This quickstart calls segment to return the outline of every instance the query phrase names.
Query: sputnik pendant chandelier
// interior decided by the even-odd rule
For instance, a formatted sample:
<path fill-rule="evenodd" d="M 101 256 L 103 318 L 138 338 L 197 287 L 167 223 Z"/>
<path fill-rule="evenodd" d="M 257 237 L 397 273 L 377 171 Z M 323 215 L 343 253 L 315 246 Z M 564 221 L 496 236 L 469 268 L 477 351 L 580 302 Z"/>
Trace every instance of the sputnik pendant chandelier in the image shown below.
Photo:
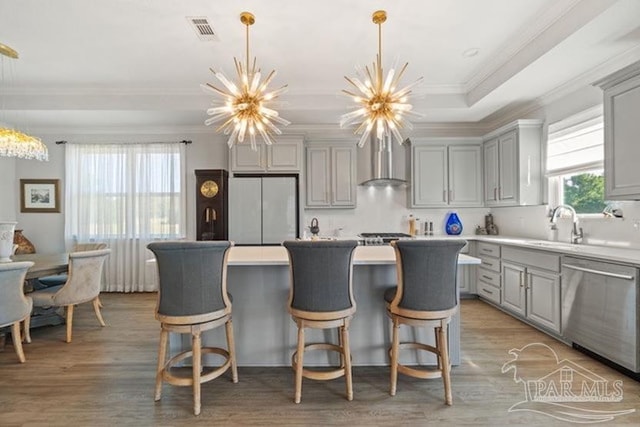
<path fill-rule="evenodd" d="M 385 78 L 382 63 L 382 24 L 386 21 L 387 15 L 385 10 L 378 10 L 373 13 L 372 18 L 373 23 L 378 25 L 378 52 L 376 60 L 371 66 L 365 66 L 364 70 L 357 70 L 357 77 L 344 77 L 352 85 L 355 91 L 343 90 L 357 104 L 355 110 L 341 116 L 340 126 L 344 128 L 360 122 L 354 133 L 361 136 L 357 146 L 362 147 L 372 133 L 384 144 L 386 140 L 393 136 L 400 144 L 403 140 L 398 128 L 405 128 L 412 129 L 412 125 L 405 116 L 422 117 L 422 115 L 412 111 L 412 105 L 408 103 L 408 98 L 411 93 L 412 88 L 422 82 L 422 77 L 413 83 L 398 90 L 396 88 L 409 63 L 404 64 L 397 74 L 395 68 L 391 68 Z"/>
<path fill-rule="evenodd" d="M 256 58 L 250 65 L 249 46 L 249 27 L 255 23 L 255 16 L 248 12 L 242 12 L 240 16 L 240 22 L 246 26 L 246 60 L 244 64 L 234 57 L 235 66 L 239 81 L 236 85 L 226 77 L 223 72 L 210 69 L 216 78 L 223 84 L 224 88 L 219 88 L 209 83 L 200 86 L 207 91 L 223 98 L 212 102 L 213 106 L 206 111 L 211 117 L 206 120 L 204 124 L 209 125 L 223 121 L 216 129 L 216 132 L 222 132 L 229 137 L 227 142 L 230 149 L 235 144 L 244 142 L 248 135 L 253 150 L 257 149 L 256 135 L 260 136 L 266 145 L 274 144 L 274 135 L 283 133 L 276 125 L 289 126 L 290 122 L 280 117 L 278 112 L 271 108 L 266 107 L 268 103 L 276 98 L 287 90 L 287 85 L 267 93 L 267 87 L 275 75 L 275 70 L 271 71 L 261 83 L 261 70 L 256 67 Z"/>

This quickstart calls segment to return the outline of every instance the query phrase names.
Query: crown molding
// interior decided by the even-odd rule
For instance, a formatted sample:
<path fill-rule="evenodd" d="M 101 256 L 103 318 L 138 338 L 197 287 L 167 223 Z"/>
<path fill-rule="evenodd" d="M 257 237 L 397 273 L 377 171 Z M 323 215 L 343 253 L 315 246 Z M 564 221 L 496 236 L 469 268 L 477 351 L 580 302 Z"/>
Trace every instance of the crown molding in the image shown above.
<path fill-rule="evenodd" d="M 487 59 L 481 67 L 479 72 L 470 79 L 465 87 L 469 105 L 474 105 L 536 60 L 547 51 L 556 46 L 577 30 L 601 14 L 617 1 L 615 0 L 606 0 L 592 1 L 572 0 L 567 2 L 554 2 L 531 20 L 528 25 L 524 26 L 518 37 L 512 39 L 497 50 L 497 54 Z"/>

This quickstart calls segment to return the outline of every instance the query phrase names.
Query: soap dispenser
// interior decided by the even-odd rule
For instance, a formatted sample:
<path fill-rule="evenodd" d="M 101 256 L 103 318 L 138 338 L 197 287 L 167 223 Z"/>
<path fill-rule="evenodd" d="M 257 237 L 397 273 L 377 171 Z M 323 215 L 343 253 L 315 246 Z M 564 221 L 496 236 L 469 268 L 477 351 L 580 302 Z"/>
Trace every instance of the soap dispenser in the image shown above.
<path fill-rule="evenodd" d="M 462 233 L 463 227 L 461 222 L 456 212 L 452 211 L 449 215 L 446 223 L 445 230 L 448 235 L 459 235 Z"/>

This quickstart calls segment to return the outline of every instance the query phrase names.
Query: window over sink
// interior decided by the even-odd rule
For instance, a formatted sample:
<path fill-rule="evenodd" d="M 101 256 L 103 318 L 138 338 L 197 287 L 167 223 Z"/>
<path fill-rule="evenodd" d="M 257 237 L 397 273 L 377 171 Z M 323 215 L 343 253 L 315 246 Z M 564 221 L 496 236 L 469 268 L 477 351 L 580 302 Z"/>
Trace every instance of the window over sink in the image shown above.
<path fill-rule="evenodd" d="M 578 214 L 601 214 L 609 204 L 604 198 L 604 132 L 602 107 L 597 107 L 586 111 L 549 125 L 546 164 L 546 174 L 549 184 L 549 202 L 552 207 L 562 204 L 571 205 Z"/>

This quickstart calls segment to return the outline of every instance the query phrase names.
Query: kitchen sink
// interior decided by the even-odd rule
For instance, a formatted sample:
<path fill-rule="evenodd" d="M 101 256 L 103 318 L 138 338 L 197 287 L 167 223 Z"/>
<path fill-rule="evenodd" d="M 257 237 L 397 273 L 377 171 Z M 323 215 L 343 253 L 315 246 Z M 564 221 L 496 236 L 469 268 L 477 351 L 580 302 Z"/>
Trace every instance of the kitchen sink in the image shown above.
<path fill-rule="evenodd" d="M 573 251 L 578 252 L 582 250 L 581 246 L 577 244 L 572 244 L 567 242 L 545 241 L 530 241 L 525 244 L 537 247 L 554 249 L 559 250 Z"/>

